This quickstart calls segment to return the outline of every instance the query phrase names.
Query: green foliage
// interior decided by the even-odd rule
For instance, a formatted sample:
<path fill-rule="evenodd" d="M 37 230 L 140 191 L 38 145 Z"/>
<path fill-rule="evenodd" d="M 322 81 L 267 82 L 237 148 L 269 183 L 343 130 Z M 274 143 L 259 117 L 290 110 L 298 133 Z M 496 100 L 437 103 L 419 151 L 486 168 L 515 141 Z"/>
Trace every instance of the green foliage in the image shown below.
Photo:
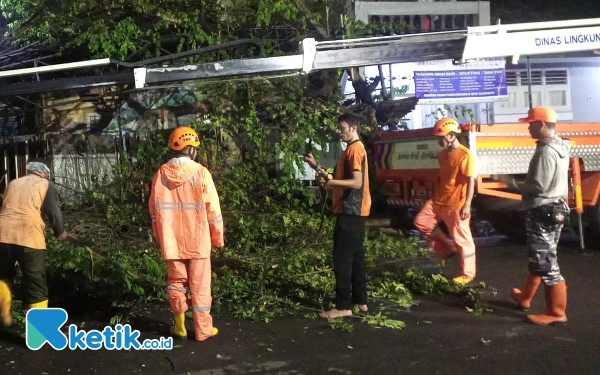
<path fill-rule="evenodd" d="M 213 251 L 213 313 L 229 313 L 239 318 L 268 321 L 280 315 L 328 308 L 334 287 L 331 254 L 334 221 L 329 210 L 322 211 L 323 202 L 316 203 L 313 195 L 295 175 L 303 169 L 302 157 L 307 147 L 307 139 L 321 146 L 337 139 L 335 119 L 340 112 L 341 94 L 338 86 L 332 88 L 333 96 L 318 94 L 308 78 L 295 76 L 266 79 L 257 77 L 247 79 L 197 82 L 197 90 L 210 101 L 210 107 L 192 125 L 200 134 L 199 162 L 209 168 L 220 196 L 225 226 L 225 247 Z M 51 296 L 60 304 L 73 303 L 110 312 L 110 323 L 126 322 L 131 308 L 137 303 L 165 300 L 166 266 L 152 235 L 147 205 L 150 183 L 155 172 L 169 157 L 164 133 L 138 134 L 141 141 L 136 149 L 120 155 L 120 162 L 113 166 L 113 180 L 83 193 L 77 203 L 64 210 L 69 229 L 83 239 L 75 244 L 56 240 L 48 236 L 48 276 Z M 214 1 L 168 0 L 157 2 L 145 0 L 126 0 L 77 2 L 62 0 L 52 2 L 3 0 L 0 7 L 11 22 L 9 28 L 24 42 L 41 39 L 72 49 L 84 46 L 92 56 L 134 59 L 160 55 L 167 43 L 180 51 L 237 39 L 251 28 L 284 25 L 304 32 L 308 23 L 315 24 L 322 19 L 321 4 L 278 0 Z M 365 245 L 369 266 L 369 293 L 372 298 L 401 307 L 412 305 L 412 292 L 442 290 L 442 280 L 412 273 L 404 283 L 397 272 L 379 272 L 378 265 L 420 255 L 423 251 L 414 239 L 403 236 L 390 236 L 375 231 L 368 234 Z M 379 312 L 358 316 L 361 322 L 378 327 L 402 328 L 404 324 Z M 247 50 L 203 54 L 195 59 L 217 59 L 246 56 Z M 357 24 L 346 24 L 348 35 L 375 32 Z M 351 324 L 331 322 L 349 332 Z"/>
<path fill-rule="evenodd" d="M 272 97 L 279 94 L 277 87 L 255 83 L 228 84 L 221 88 L 236 95 L 226 96 L 228 112 L 216 112 L 200 119 L 193 125 L 201 135 L 200 161 L 211 169 L 220 197 L 226 232 L 225 247 L 213 251 L 213 314 L 230 313 L 240 318 L 267 322 L 281 315 L 328 308 L 335 283 L 331 255 L 334 220 L 329 209 L 323 212 L 312 196 L 295 177 L 295 167 L 299 167 L 307 137 L 323 144 L 329 140 L 337 107 L 303 95 L 302 87 L 287 84 L 287 101 L 269 103 Z M 48 277 L 52 297 L 59 303 L 84 303 L 86 307 L 109 311 L 111 324 L 127 321 L 132 307 L 139 303 L 165 300 L 165 264 L 150 232 L 151 226 L 147 208 L 148 186 L 157 168 L 168 159 L 164 133 L 146 135 L 134 153 L 136 163 L 123 154 L 122 162 L 114 166 L 113 182 L 84 193 L 78 205 L 65 212 L 69 230 L 84 240 L 76 244 L 59 241 L 48 235 Z M 408 258 L 422 256 L 424 251 L 413 237 L 385 234 L 377 230 L 369 230 L 365 240 L 366 259 L 369 264 L 368 294 L 374 302 L 405 308 L 413 304 L 412 293 L 457 292 L 442 275 L 424 276 L 419 270 L 381 272 L 380 267 Z M 358 315 L 360 322 L 378 327 L 402 328 L 404 323 L 380 312 Z M 352 324 L 331 322 L 333 328 L 350 331 Z"/>
<path fill-rule="evenodd" d="M 422 294 L 427 295 L 432 294 L 455 293 L 461 288 L 453 283 L 441 274 L 425 275 L 423 270 L 416 268 L 411 268 L 405 273 L 403 281 L 411 290 L 417 290 Z"/>
<path fill-rule="evenodd" d="M 333 319 L 329 319 L 328 322 L 329 323 L 331 328 L 335 330 L 346 332 L 353 332 L 355 328 L 353 324 L 346 321 L 342 318 L 337 318 Z"/>
<path fill-rule="evenodd" d="M 426 118 L 431 117 L 438 119 L 442 117 L 452 117 L 456 119 L 460 122 L 476 122 L 476 116 L 473 110 L 465 105 L 459 105 L 453 106 L 446 104 L 442 107 L 437 109 L 437 111 L 432 112 L 426 115 Z"/>
<path fill-rule="evenodd" d="M 368 315 L 361 317 L 361 321 L 370 325 L 378 327 L 384 327 L 394 329 L 400 329 L 405 327 L 405 322 L 398 320 L 389 318 L 380 312 L 376 314 Z"/>
<path fill-rule="evenodd" d="M 366 24 L 361 21 L 354 21 L 347 18 L 346 17 L 344 30 L 346 38 L 358 38 L 371 36 L 396 35 L 406 34 L 412 31 L 412 26 L 408 24 L 389 22 L 370 23 Z"/>
<path fill-rule="evenodd" d="M 371 232 L 365 239 L 366 258 L 367 263 L 371 263 L 378 259 L 392 259 L 414 257 L 418 257 L 424 255 L 424 249 L 419 246 L 418 242 L 418 238 L 407 236 L 392 236 L 379 231 L 375 232 Z"/>
<path fill-rule="evenodd" d="M 405 284 L 393 279 L 394 275 L 389 273 L 373 281 L 371 296 L 375 298 L 385 299 L 394 303 L 399 307 L 404 308 L 412 306 L 414 302 L 412 294 Z"/>
<path fill-rule="evenodd" d="M 87 299 L 98 307 L 110 306 L 114 308 L 128 307 L 135 302 L 146 302 L 162 300 L 166 297 L 164 290 L 164 284 L 166 280 L 166 268 L 164 262 L 156 251 L 141 248 L 129 247 L 104 247 L 100 253 L 96 253 L 92 249 L 77 245 L 48 236 L 47 270 L 47 278 L 54 296 L 61 300 Z"/>
<path fill-rule="evenodd" d="M 71 50 L 81 47 L 86 48 L 95 57 L 108 57 L 124 60 L 135 56 L 139 58 L 152 57 L 164 54 L 163 47 L 173 53 L 237 39 L 238 35 L 245 37 L 255 28 L 283 26 L 304 30 L 308 19 L 315 18 L 312 14 L 302 12 L 295 2 L 280 0 L 224 0 L 216 1 L 170 0 L 157 1 L 141 0 L 113 0 L 109 2 L 101 0 L 77 1 L 68 0 L 42 1 L 3 0 L 0 4 L 0 10 L 9 22 L 8 28 L 20 41 L 25 43 L 37 40 L 43 40 L 64 50 Z"/>

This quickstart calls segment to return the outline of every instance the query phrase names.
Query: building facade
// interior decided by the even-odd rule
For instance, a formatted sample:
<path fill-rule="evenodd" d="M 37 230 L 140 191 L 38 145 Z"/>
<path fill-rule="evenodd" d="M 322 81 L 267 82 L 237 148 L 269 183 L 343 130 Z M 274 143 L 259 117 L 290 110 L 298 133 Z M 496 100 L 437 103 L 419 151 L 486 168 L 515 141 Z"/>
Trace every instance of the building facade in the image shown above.
<path fill-rule="evenodd" d="M 501 67 L 505 69 L 507 96 L 489 102 L 449 101 L 452 103 L 419 104 L 415 110 L 404 118 L 406 126 L 411 129 L 431 127 L 436 119 L 448 113 L 448 108 L 462 121 L 474 120 L 480 123 L 494 124 L 515 122 L 527 112 L 530 104 L 550 106 L 556 110 L 560 121 L 571 122 L 598 122 L 597 108 L 600 101 L 600 55 L 590 52 L 558 55 L 530 56 L 529 63 L 531 74 L 531 86 L 528 81 L 527 60 L 524 56 L 514 65 L 511 59 L 481 62 L 478 67 Z M 402 24 L 411 32 L 440 32 L 466 29 L 472 26 L 491 25 L 489 1 L 424 1 L 355 1 L 355 19 L 368 24 Z M 415 71 L 427 71 L 460 69 L 447 60 L 396 64 L 383 65 L 385 88 L 393 88 L 397 98 L 415 96 Z M 363 76 L 372 79 L 379 75 L 379 66 L 362 67 Z M 353 98 L 353 88 L 349 85 L 343 85 L 344 92 L 348 98 Z M 477 64 L 469 62 L 462 69 L 473 68 Z"/>
<path fill-rule="evenodd" d="M 591 52 L 559 56 L 530 57 L 531 83 L 531 102 L 533 106 L 542 105 L 554 108 L 560 121 L 569 122 L 600 122 L 600 116 L 597 109 L 600 104 L 600 56 Z M 521 59 L 518 65 L 506 64 L 506 80 L 508 88 L 508 101 L 494 103 L 494 123 L 516 122 L 529 108 L 529 88 L 526 59 Z"/>
<path fill-rule="evenodd" d="M 490 24 L 490 1 L 460 1 L 453 0 L 445 1 L 355 1 L 355 20 L 368 24 L 400 24 L 406 27 L 411 33 L 438 32 L 464 30 L 473 26 L 484 26 Z M 452 61 L 426 61 L 413 63 L 395 64 L 387 64 L 383 67 L 385 87 L 397 93 L 397 98 L 415 96 L 414 71 L 421 69 L 426 70 L 433 67 L 437 69 L 447 66 L 452 67 Z M 433 126 L 434 121 L 446 112 L 445 104 L 421 104 L 404 119 L 404 125 L 413 129 Z M 477 117 L 490 113 L 490 104 L 484 103 L 472 104 L 468 103 L 452 107 L 462 113 L 462 107 L 468 107 L 468 114 L 464 117 L 469 117 L 471 112 Z M 380 74 L 377 65 L 361 68 L 362 77 L 373 78 Z M 343 91 L 347 98 L 352 98 L 354 93 L 352 88 L 344 78 L 342 81 Z"/>

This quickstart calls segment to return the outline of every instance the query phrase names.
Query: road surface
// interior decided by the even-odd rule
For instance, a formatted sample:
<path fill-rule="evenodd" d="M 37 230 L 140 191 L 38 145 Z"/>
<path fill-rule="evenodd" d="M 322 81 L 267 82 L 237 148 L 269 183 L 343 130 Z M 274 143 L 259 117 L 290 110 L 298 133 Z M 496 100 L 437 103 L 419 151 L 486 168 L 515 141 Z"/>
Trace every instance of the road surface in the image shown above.
<path fill-rule="evenodd" d="M 69 351 L 56 351 L 46 346 L 37 352 L 27 349 L 22 338 L 6 332 L 0 334 L 0 374 L 10 375 L 15 374 L 184 374 L 207 375 L 242 374 L 423 374 L 533 374 L 600 374 L 600 297 L 600 253 L 580 254 L 576 242 L 565 242 L 560 248 L 559 261 L 568 286 L 568 324 L 559 326 L 540 327 L 524 322 L 525 313 L 515 309 L 509 294 L 512 287 L 521 285 L 526 273 L 526 253 L 524 247 L 496 238 L 478 242 L 478 280 L 487 284 L 484 299 L 487 307 L 494 311 L 477 316 L 465 310 L 455 296 L 437 296 L 420 298 L 419 304 L 406 311 L 398 311 L 397 318 L 406 322 L 407 327 L 401 330 L 379 329 L 363 324 L 355 324 L 356 330 L 350 333 L 332 330 L 324 319 L 282 318 L 270 323 L 254 323 L 229 318 L 215 317 L 215 323 L 220 329 L 219 335 L 205 342 L 176 342 L 177 347 L 170 351 Z M 157 338 L 163 335 L 171 321 L 169 310 L 162 308 L 136 320 L 134 328 L 142 330 L 142 338 Z M 532 311 L 538 311 L 544 308 L 543 287 L 533 301 Z M 457 265 L 450 263 L 446 271 L 450 277 Z M 94 327 L 89 321 L 85 328 Z"/>

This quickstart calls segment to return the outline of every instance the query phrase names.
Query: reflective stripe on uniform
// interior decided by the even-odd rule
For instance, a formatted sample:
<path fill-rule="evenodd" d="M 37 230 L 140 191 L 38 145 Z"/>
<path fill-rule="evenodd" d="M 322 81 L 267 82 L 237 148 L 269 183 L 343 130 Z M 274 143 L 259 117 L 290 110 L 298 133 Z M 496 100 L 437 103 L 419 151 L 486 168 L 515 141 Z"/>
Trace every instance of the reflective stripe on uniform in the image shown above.
<path fill-rule="evenodd" d="M 210 223 L 208 224 L 215 224 L 219 223 L 223 221 L 223 219 L 222 215 L 219 215 L 212 218 L 209 218 L 208 222 Z"/>
<path fill-rule="evenodd" d="M 166 288 L 166 290 L 186 291 L 190 290 L 189 289 L 188 287 L 179 287 L 171 285 L 168 285 Z"/>
<path fill-rule="evenodd" d="M 209 311 L 211 310 L 211 306 L 210 305 L 208 306 L 192 306 L 193 311 Z"/>
<path fill-rule="evenodd" d="M 184 202 L 162 201 L 157 201 L 155 205 L 156 210 L 205 210 L 206 208 L 205 202 L 200 201 L 198 202 Z"/>

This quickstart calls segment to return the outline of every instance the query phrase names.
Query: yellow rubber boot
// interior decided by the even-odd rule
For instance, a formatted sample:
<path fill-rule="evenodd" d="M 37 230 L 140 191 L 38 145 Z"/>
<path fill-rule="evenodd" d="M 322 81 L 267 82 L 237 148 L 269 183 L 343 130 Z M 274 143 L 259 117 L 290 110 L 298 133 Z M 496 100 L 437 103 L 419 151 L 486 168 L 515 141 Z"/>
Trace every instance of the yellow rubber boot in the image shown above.
<path fill-rule="evenodd" d="M 23 310 L 23 314 L 25 314 L 26 315 L 29 310 L 35 308 L 48 308 L 48 300 L 44 300 L 33 304 L 28 305 L 27 304 Z"/>
<path fill-rule="evenodd" d="M 186 340 L 187 338 L 187 332 L 185 326 L 185 313 L 180 313 L 182 314 L 175 314 L 174 317 L 175 321 L 175 325 L 170 329 L 170 334 L 176 338 L 182 340 Z"/>
<path fill-rule="evenodd" d="M 472 282 L 473 278 L 471 277 L 462 275 L 462 276 L 455 277 L 453 280 L 453 282 L 459 285 L 464 286 Z"/>
<path fill-rule="evenodd" d="M 11 310 L 12 297 L 12 293 L 9 286 L 7 282 L 3 280 L 0 280 L 0 321 L 4 327 L 8 327 L 12 325 L 13 321 Z"/>
<path fill-rule="evenodd" d="M 48 300 L 43 300 L 45 301 L 42 301 L 29 305 L 28 309 L 37 308 L 48 308 Z"/>

